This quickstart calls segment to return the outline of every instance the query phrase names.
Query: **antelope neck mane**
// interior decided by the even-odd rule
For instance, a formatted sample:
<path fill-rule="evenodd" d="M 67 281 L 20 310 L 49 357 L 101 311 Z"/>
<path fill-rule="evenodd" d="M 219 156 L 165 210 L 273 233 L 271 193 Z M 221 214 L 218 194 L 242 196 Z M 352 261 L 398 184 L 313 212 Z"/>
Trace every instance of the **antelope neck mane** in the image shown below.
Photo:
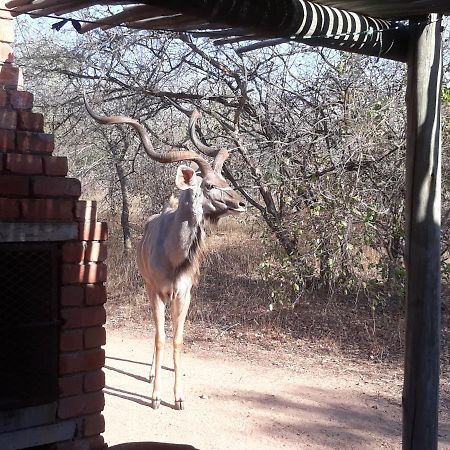
<path fill-rule="evenodd" d="M 201 259 L 203 255 L 204 251 L 204 238 L 205 234 L 204 229 L 204 225 L 203 221 L 198 224 L 189 248 L 187 257 L 175 270 L 175 276 L 178 276 L 189 271 L 192 273 L 193 283 L 194 285 L 197 284 Z"/>

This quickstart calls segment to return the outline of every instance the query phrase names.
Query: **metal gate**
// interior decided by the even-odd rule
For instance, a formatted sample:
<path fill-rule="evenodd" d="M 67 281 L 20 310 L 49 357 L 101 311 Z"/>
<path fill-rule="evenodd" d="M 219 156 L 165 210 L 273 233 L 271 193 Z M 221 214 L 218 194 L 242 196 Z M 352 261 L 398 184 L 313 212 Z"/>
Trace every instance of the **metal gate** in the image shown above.
<path fill-rule="evenodd" d="M 0 244 L 0 410 L 9 410 L 47 403 L 57 399 L 58 353 L 58 310 L 57 306 L 58 276 L 58 266 L 57 243 L 23 243 L 11 244 Z"/>

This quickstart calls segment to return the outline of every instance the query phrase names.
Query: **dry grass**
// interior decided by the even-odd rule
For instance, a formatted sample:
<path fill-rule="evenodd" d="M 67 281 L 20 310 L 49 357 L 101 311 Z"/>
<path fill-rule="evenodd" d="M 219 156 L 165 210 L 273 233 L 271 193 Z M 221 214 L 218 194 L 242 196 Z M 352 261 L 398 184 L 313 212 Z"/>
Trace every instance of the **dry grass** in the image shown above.
<path fill-rule="evenodd" d="M 383 306 L 373 309 L 373 297 L 383 295 L 376 291 L 356 292 L 343 296 L 319 289 L 310 294 L 303 294 L 297 307 L 282 306 L 269 311 L 270 294 L 274 286 L 263 280 L 259 266 L 265 249 L 260 238 L 261 230 L 256 222 L 239 223 L 234 219 L 222 221 L 216 230 L 210 230 L 207 248 L 207 255 L 203 263 L 199 286 L 195 289 L 188 319 L 193 327 L 214 328 L 220 332 L 238 336 L 247 335 L 256 339 L 282 340 L 286 338 L 299 340 L 304 344 L 321 352 L 325 349 L 329 352 L 345 353 L 358 359 L 393 361 L 403 356 L 404 310 L 398 299 L 383 298 Z M 151 327 L 150 312 L 142 281 L 137 271 L 133 253 L 125 256 L 122 251 L 119 230 L 113 224 L 109 242 L 108 323 L 117 326 L 127 324 L 136 327 Z M 447 294 L 443 308 L 444 342 L 449 342 L 450 319 Z M 442 357 L 448 362 L 448 348 Z"/>
<path fill-rule="evenodd" d="M 149 310 L 146 293 L 140 276 L 137 269 L 134 252 L 128 254 L 124 253 L 121 238 L 120 232 L 116 224 L 109 222 L 111 230 L 110 229 L 108 244 L 108 277 L 107 288 L 108 294 L 107 311 L 108 323 L 112 325 L 119 325 L 143 323 L 150 321 Z"/>

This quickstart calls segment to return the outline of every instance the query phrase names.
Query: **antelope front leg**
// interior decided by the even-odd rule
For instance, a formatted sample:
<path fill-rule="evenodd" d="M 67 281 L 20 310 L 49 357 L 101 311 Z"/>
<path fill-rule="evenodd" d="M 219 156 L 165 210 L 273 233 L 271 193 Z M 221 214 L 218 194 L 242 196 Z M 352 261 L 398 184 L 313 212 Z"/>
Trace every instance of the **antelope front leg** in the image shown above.
<path fill-rule="evenodd" d="M 155 378 L 155 359 L 156 349 L 156 345 L 154 345 L 153 350 L 151 367 L 149 375 L 149 383 L 153 383 L 153 382 Z M 156 334 L 155 336 L 155 342 L 156 340 Z"/>
<path fill-rule="evenodd" d="M 154 375 L 154 380 L 151 405 L 153 409 L 159 408 L 161 401 L 161 367 L 163 359 L 165 340 L 164 319 L 165 321 L 165 303 L 156 295 L 152 305 L 155 327 L 155 347 L 151 372 L 151 376 Z"/>
<path fill-rule="evenodd" d="M 175 410 L 184 410 L 184 396 L 182 384 L 182 379 L 181 358 L 183 347 L 183 337 L 184 325 L 190 302 L 190 290 L 183 296 L 178 297 L 173 300 L 172 307 L 173 344 L 173 355 L 175 375 L 174 391 L 175 401 Z"/>

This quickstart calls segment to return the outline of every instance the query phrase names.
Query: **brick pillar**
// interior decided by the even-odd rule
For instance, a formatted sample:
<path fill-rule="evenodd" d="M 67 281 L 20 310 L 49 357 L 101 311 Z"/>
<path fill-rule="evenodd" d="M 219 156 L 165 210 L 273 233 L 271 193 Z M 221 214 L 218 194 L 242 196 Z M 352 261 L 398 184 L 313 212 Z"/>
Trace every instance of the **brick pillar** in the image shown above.
<path fill-rule="evenodd" d="M 14 41 L 13 20 L 8 12 L 0 11 L 0 238 L 8 234 L 4 231 L 14 229 L 13 238 L 7 237 L 5 242 L 54 241 L 59 249 L 59 317 L 61 321 L 59 340 L 59 373 L 58 377 L 59 393 L 55 423 L 76 422 L 75 433 L 68 441 L 54 443 L 53 449 L 64 450 L 97 450 L 105 448 L 103 437 L 104 425 L 103 417 L 105 376 L 103 370 L 105 354 L 102 348 L 106 341 L 105 323 L 106 319 L 105 309 L 106 253 L 107 223 L 97 221 L 96 202 L 80 201 L 81 187 L 80 180 L 67 177 L 68 162 L 65 156 L 54 156 L 54 136 L 44 132 L 44 116 L 33 111 L 33 94 L 23 90 L 20 69 L 13 64 L 14 55 L 11 45 Z M 4 7 L 6 1 L 0 0 L 0 7 Z"/>
<path fill-rule="evenodd" d="M 103 326 L 106 320 L 104 305 L 106 298 L 105 284 L 107 272 L 105 263 L 106 255 L 107 223 L 97 221 L 96 202 L 80 201 L 81 185 L 79 180 L 67 177 L 68 163 L 66 156 L 53 156 L 54 136 L 43 131 L 43 115 L 32 111 L 33 97 L 31 93 L 14 89 L 0 90 L 0 230 L 13 228 L 26 231 L 16 239 L 22 242 L 27 240 L 27 235 L 33 232 L 32 241 L 57 241 L 59 250 L 60 291 L 59 312 L 61 321 L 59 367 L 59 396 L 56 423 L 74 419 L 77 423 L 76 432 L 73 440 L 55 444 L 54 448 L 64 450 L 102 450 L 105 445 L 101 434 L 104 430 L 104 419 L 101 413 L 104 406 L 104 395 L 102 391 L 106 380 L 102 370 L 105 360 L 103 346 L 106 341 L 106 333 Z M 71 240 L 61 240 L 58 236 L 59 231 L 67 229 L 71 232 Z M 51 227 L 55 236 L 49 236 L 47 231 L 40 239 L 38 225 L 44 229 Z"/>
<path fill-rule="evenodd" d="M 54 447 L 58 450 L 75 450 L 82 449 L 95 450 L 104 448 L 104 441 L 100 433 L 104 432 L 105 423 L 101 412 L 104 407 L 104 395 L 102 390 L 105 385 L 105 375 L 102 369 L 105 363 L 105 352 L 101 347 L 106 344 L 106 331 L 104 327 L 106 316 L 104 305 L 106 301 L 106 292 L 104 284 L 107 275 L 105 262 L 106 256 L 107 223 L 97 221 L 96 203 L 88 201 L 76 201 L 74 211 L 74 217 L 78 224 L 78 239 L 63 242 L 61 249 L 62 268 L 61 273 L 61 318 L 63 323 L 60 336 L 59 384 L 60 390 L 60 399 L 57 413 L 60 420 L 76 420 L 78 424 L 76 440 L 72 442 L 63 442 Z"/>

